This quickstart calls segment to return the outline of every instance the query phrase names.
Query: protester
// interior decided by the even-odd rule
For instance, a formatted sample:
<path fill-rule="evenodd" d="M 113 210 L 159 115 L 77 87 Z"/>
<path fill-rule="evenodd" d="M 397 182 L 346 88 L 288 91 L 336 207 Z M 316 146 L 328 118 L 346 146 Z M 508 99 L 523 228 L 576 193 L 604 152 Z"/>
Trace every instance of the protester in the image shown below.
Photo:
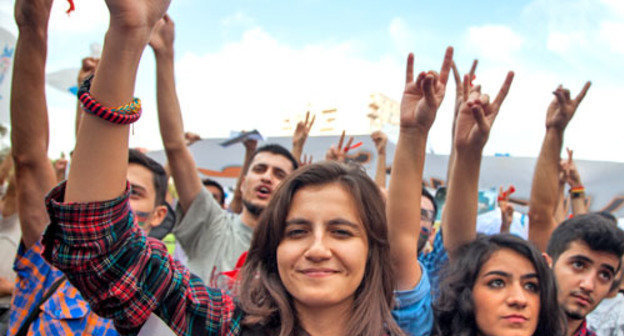
<path fill-rule="evenodd" d="M 216 181 L 212 179 L 206 178 L 202 180 L 202 183 L 207 190 L 211 193 L 213 197 L 224 210 L 225 208 L 225 196 L 226 198 L 225 192 L 222 186 Z"/>
<path fill-rule="evenodd" d="M 539 251 L 521 238 L 507 234 L 489 236 L 482 236 L 456 250 L 455 255 L 441 283 L 441 293 L 435 304 L 436 323 L 432 336 L 468 335 L 564 336 L 566 324 L 557 302 L 557 291 L 553 275 Z"/>
<path fill-rule="evenodd" d="M 450 252 L 451 262 L 444 274 L 439 296 L 434 306 L 435 324 L 433 335 L 565 335 L 565 325 L 556 302 L 556 287 L 551 273 L 538 251 L 521 239 L 508 235 L 499 235 L 476 238 L 476 221 L 478 205 L 478 182 L 482 151 L 488 139 L 492 125 L 509 90 L 514 74 L 510 71 L 496 98 L 491 103 L 488 95 L 481 94 L 480 87 L 469 88 L 469 76 L 464 77 L 462 97 L 456 121 L 453 140 L 454 150 L 454 160 L 451 164 L 450 179 L 442 222 L 445 248 Z"/>
<path fill-rule="evenodd" d="M 423 264 L 430 279 L 433 294 L 434 298 L 437 297 L 439 287 L 440 275 L 441 270 L 448 264 L 448 257 L 444 232 L 442 227 L 435 233 L 429 230 L 429 235 L 435 234 L 433 237 L 430 236 L 425 240 L 429 241 L 433 240 L 431 248 L 427 253 L 419 253 L 418 257 L 419 261 Z M 468 97 L 465 91 L 471 87 L 478 60 L 475 60 L 469 73 L 462 81 L 454 61 L 451 65 L 455 80 L 456 88 L 455 105 L 451 138 L 453 143 L 449 157 L 447 172 L 447 180 L 450 184 L 451 173 L 455 162 L 456 151 L 454 142 L 456 126 L 461 104 L 467 101 Z M 421 209 L 430 210 L 426 201 L 421 201 Z M 423 229 L 428 229 L 428 221 L 423 221 Z M 437 205 L 435 206 L 436 216 L 437 219 Z M 475 90 L 479 87 L 474 87 Z"/>
<path fill-rule="evenodd" d="M 243 208 L 240 215 L 229 213 L 221 208 L 210 193 L 205 189 L 197 172 L 197 167 L 190 151 L 185 143 L 181 112 L 175 88 L 174 73 L 174 40 L 175 28 L 172 19 L 166 16 L 156 26 L 149 42 L 156 58 L 157 74 L 157 91 L 158 111 L 160 130 L 166 154 L 179 198 L 176 210 L 176 223 L 172 232 L 188 257 L 188 268 L 207 284 L 222 272 L 233 270 L 240 256 L 249 249 L 252 234 L 261 213 L 268 203 L 273 193 L 284 178 L 298 167 L 298 163 L 286 149 L 278 145 L 266 145 L 254 151 L 250 157 L 250 164 L 248 170 L 243 170 L 240 188 L 242 195 Z"/>
<path fill-rule="evenodd" d="M 618 274 L 612 285 L 609 293 L 591 313 L 587 315 L 586 319 L 588 328 L 593 331 L 598 335 L 603 336 L 624 336 L 624 267 L 620 267 Z M 615 225 L 617 225 L 617 219 L 610 213 L 601 212 L 600 214 Z M 624 257 L 622 261 L 624 264 Z"/>
<path fill-rule="evenodd" d="M 546 253 L 557 282 L 559 303 L 566 315 L 568 335 L 596 335 L 587 328 L 585 317 L 608 295 L 617 273 L 621 266 L 621 259 L 624 252 L 624 233 L 610 221 L 600 214 L 589 214 L 577 216 L 558 224 L 554 216 L 558 198 L 558 186 L 559 160 L 565 130 L 591 85 L 588 81 L 576 98 L 570 99 L 570 91 L 560 86 L 554 92 L 555 97 L 547 109 L 546 132 L 536 166 L 531 191 L 529 214 L 530 221 L 529 238 L 539 248 Z"/>

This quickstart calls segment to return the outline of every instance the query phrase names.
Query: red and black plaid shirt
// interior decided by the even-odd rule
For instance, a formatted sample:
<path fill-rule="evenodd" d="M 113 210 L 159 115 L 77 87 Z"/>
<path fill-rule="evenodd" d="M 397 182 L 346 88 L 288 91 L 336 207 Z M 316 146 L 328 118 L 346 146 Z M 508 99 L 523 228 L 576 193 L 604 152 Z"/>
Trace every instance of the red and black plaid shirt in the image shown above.
<path fill-rule="evenodd" d="M 585 319 L 574 334 L 573 336 L 596 336 L 596 333 L 592 331 L 587 328 L 587 323 Z"/>

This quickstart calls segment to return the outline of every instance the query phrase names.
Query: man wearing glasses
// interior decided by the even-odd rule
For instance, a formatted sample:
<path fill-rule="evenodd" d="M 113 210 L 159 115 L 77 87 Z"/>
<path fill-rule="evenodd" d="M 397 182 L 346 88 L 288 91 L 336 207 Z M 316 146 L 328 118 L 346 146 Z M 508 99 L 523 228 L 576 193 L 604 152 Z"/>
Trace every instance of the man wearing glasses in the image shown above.
<path fill-rule="evenodd" d="M 443 242 L 441 230 L 436 233 L 431 251 L 426 254 L 423 250 L 427 243 L 430 239 L 434 229 L 433 225 L 437 217 L 438 210 L 437 205 L 433 196 L 428 190 L 423 187 L 421 201 L 421 231 L 418 243 L 418 259 L 423 265 L 429 277 L 433 298 L 435 299 L 439 290 L 440 271 L 444 265 L 448 262 L 448 256 Z"/>

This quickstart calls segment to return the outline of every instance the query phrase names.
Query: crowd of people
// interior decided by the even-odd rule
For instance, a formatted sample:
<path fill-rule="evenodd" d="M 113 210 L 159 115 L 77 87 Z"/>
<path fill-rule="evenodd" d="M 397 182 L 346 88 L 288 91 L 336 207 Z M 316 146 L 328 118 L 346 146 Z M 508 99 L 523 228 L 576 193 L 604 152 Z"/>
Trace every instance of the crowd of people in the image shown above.
<path fill-rule="evenodd" d="M 529 240 L 508 233 L 514 210 L 507 191 L 500 192 L 501 234 L 477 234 L 478 184 L 483 149 L 515 76 L 510 70 L 494 98 L 473 81 L 477 63 L 462 77 L 453 60 L 453 47 L 446 48 L 440 71 L 416 71 L 412 53 L 407 58 L 405 87 L 400 105 L 400 132 L 387 183 L 386 136 L 379 131 L 370 135 L 378 154 L 376 176 L 371 179 L 361 167 L 345 159 L 353 143 L 344 136 L 328 150 L 325 160 L 316 162 L 302 154 L 315 117 L 308 115 L 296 127 L 291 150 L 273 143 L 258 147 L 255 140 L 246 140 L 244 162 L 231 202 L 227 203 L 224 188 L 216 181 L 201 178 L 189 146 L 199 137 L 185 132 L 174 80 L 174 22 L 166 13 L 171 0 L 105 0 L 111 16 L 100 59 L 85 58 L 79 76 L 75 148 L 70 156 L 51 163 L 47 156 L 49 131 L 45 91 L 45 72 L 48 24 L 52 0 L 15 0 L 15 19 L 18 27 L 11 95 L 11 151 L 0 166 L 0 178 L 6 186 L 0 203 L 2 216 L 0 278 L 2 332 L 8 335 L 311 335 L 450 335 L 543 336 L 624 335 L 623 257 L 624 235 L 612 214 L 588 212 L 584 188 L 570 152 L 567 160 L 560 160 L 565 130 L 590 87 L 589 81 L 575 97 L 560 85 L 546 110 L 545 134 L 534 172 L 529 205 Z M 164 167 L 140 150 L 128 148 L 129 126 L 141 117 L 141 100 L 132 96 L 141 55 L 148 44 L 156 59 L 157 114 L 167 162 Z M 446 202 L 441 208 L 429 189 L 422 186 L 427 136 L 446 93 L 450 76 L 456 84 L 452 147 L 447 174 Z M 433 225 L 441 212 L 440 228 Z"/>

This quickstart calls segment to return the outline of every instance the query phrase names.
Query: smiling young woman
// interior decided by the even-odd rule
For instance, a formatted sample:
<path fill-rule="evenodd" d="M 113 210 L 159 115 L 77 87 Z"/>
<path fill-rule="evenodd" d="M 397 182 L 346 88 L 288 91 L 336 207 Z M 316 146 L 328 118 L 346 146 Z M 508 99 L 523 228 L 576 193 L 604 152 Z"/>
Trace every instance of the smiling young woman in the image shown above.
<path fill-rule="evenodd" d="M 540 336 L 565 336 L 565 322 L 562 311 L 558 305 L 556 287 L 554 277 L 544 259 L 535 247 L 520 238 L 507 234 L 502 235 L 482 236 L 457 250 L 442 282 L 440 296 L 434 306 L 435 324 L 432 335 L 437 336 L 458 335 L 462 336 L 475 335 Z"/>
<path fill-rule="evenodd" d="M 303 330 L 316 335 L 320 328 L 340 328 L 340 335 L 399 335 L 403 334 L 391 315 L 393 300 L 393 274 L 391 269 L 384 204 L 379 189 L 361 168 L 328 162 L 306 166 L 284 181 L 260 219 L 243 271 L 239 297 L 241 309 L 247 313 L 242 323 L 252 329 L 273 330 L 270 334 L 291 335 Z"/>

